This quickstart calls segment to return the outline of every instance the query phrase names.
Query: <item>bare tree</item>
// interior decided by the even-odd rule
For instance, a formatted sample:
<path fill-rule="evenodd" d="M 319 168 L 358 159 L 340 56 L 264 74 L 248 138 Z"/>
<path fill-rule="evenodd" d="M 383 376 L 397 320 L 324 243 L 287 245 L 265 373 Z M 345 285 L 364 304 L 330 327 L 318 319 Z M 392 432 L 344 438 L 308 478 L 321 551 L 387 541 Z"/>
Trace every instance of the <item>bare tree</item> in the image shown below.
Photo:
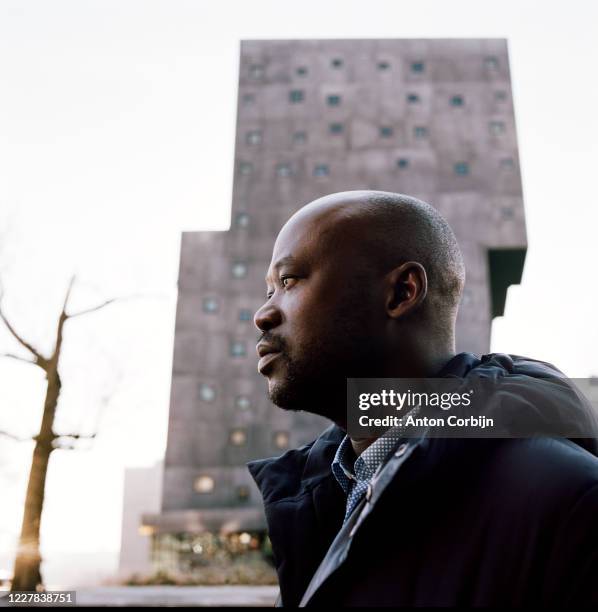
<path fill-rule="evenodd" d="M 18 440 L 34 440 L 35 444 L 26 494 L 25 505 L 19 542 L 15 561 L 12 591 L 32 591 L 42 587 L 40 543 L 40 528 L 44 499 L 46 478 L 50 455 L 55 448 L 66 449 L 75 449 L 77 441 L 84 438 L 91 439 L 95 437 L 96 433 L 86 436 L 79 433 L 57 434 L 54 430 L 55 415 L 62 384 L 59 372 L 59 365 L 63 341 L 64 325 L 68 320 L 97 311 L 114 302 L 115 299 L 105 301 L 91 308 L 76 312 L 68 312 L 69 301 L 75 278 L 70 281 L 56 327 L 54 347 L 51 356 L 45 356 L 23 337 L 8 320 L 2 308 L 2 296 L 0 292 L 0 318 L 10 333 L 28 353 L 28 357 L 23 357 L 13 353 L 5 353 L 0 355 L 35 365 L 44 371 L 47 382 L 43 413 L 39 433 L 31 438 L 22 438 L 0 430 L 0 434 Z"/>

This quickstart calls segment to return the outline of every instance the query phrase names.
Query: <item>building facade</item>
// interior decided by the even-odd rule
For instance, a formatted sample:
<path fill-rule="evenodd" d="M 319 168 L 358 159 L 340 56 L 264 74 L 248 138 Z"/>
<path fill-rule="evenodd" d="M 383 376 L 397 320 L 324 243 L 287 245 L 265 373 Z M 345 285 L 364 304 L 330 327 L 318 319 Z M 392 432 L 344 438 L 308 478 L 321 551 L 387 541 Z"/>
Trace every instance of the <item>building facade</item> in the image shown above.
<path fill-rule="evenodd" d="M 178 533 L 259 531 L 264 528 L 261 501 L 244 464 L 254 458 L 274 455 L 313 439 L 327 423 L 307 414 L 289 414 L 271 405 L 266 396 L 266 383 L 256 371 L 255 343 L 259 337 L 251 318 L 266 296 L 264 279 L 276 233 L 294 211 L 315 198 L 337 191 L 371 188 L 416 195 L 439 209 L 454 229 L 464 255 L 467 280 L 457 326 L 458 350 L 488 353 L 492 318 L 503 313 L 508 285 L 520 282 L 526 248 L 526 232 L 506 40 L 494 39 L 244 41 L 241 45 L 232 217 L 229 231 L 184 233 L 182 238 L 168 442 L 165 463 L 161 512 L 143 518 L 157 538 Z"/>
<path fill-rule="evenodd" d="M 118 576 L 125 581 L 135 575 L 145 575 L 152 573 L 151 554 L 151 542 L 147 536 L 153 531 L 142 525 L 142 514 L 151 512 L 158 513 L 161 507 L 161 493 L 163 468 L 162 461 L 154 465 L 145 467 L 126 468 L 124 473 L 123 502 L 120 555 L 119 557 Z"/>

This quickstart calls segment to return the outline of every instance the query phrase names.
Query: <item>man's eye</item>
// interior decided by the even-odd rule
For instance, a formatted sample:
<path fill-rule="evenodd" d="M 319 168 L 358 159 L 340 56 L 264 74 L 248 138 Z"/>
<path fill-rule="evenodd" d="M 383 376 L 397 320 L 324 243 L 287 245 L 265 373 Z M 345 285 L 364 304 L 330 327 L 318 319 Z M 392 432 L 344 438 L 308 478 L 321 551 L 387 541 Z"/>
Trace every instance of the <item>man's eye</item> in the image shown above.
<path fill-rule="evenodd" d="M 291 276 L 283 276 L 285 277 L 281 277 L 281 283 L 283 287 L 288 289 L 289 288 L 297 281 L 297 277 Z"/>
<path fill-rule="evenodd" d="M 291 288 L 298 279 L 298 277 L 292 276 L 281 276 L 280 279 L 280 284 L 286 289 Z M 266 294 L 266 299 L 268 300 L 274 295 L 275 291 L 268 291 Z"/>

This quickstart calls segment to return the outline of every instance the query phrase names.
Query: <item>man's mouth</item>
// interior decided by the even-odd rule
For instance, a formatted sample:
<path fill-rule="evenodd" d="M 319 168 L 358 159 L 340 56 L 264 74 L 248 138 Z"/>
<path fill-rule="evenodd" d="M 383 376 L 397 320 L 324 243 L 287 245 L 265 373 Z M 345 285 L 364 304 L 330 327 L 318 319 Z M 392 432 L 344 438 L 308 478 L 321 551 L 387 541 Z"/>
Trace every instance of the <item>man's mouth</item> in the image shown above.
<path fill-rule="evenodd" d="M 259 373 L 264 374 L 266 370 L 274 360 L 282 354 L 277 351 L 275 352 L 269 352 L 262 356 L 259 360 L 257 367 Z"/>

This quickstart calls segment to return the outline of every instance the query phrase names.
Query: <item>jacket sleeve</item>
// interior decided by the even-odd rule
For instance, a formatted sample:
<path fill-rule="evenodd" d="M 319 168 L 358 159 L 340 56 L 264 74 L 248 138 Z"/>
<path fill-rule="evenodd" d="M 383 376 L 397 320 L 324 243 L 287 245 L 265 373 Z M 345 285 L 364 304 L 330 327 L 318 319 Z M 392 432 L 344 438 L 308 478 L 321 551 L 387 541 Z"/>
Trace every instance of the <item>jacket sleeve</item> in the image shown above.
<path fill-rule="evenodd" d="M 546 580 L 546 605 L 574 607 L 589 606 L 598 606 L 598 484 L 593 484 L 574 504 L 569 514 L 563 522 L 556 539 L 556 543 L 550 555 Z"/>

